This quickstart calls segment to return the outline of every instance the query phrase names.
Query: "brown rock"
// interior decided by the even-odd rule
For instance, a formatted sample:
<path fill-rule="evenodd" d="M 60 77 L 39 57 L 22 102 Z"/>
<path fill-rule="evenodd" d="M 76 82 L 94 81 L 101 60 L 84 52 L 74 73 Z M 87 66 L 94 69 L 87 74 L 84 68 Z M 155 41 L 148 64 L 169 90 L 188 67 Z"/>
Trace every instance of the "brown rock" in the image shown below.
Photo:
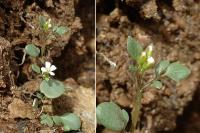
<path fill-rule="evenodd" d="M 152 0 L 146 3 L 142 6 L 142 10 L 140 12 L 142 16 L 144 16 L 145 19 L 149 19 L 152 18 L 159 20 L 160 18 L 159 14 L 158 16 L 157 8 L 158 8 L 155 0 Z"/>
<path fill-rule="evenodd" d="M 122 93 L 117 100 L 117 103 L 122 106 L 125 107 L 130 107 L 131 103 L 131 99 L 129 98 L 128 97 L 128 96 L 123 93 Z"/>
<path fill-rule="evenodd" d="M 156 96 L 154 91 L 146 91 L 148 92 L 144 92 L 142 102 L 142 104 L 146 105 L 151 103 L 152 102 L 156 100 L 156 97 L 154 96 Z"/>
<path fill-rule="evenodd" d="M 10 112 L 10 117 L 13 118 L 25 118 L 34 119 L 35 117 L 34 113 L 31 107 L 32 106 L 30 106 L 26 104 L 20 99 L 15 98 L 12 103 L 8 105 L 8 109 Z"/>

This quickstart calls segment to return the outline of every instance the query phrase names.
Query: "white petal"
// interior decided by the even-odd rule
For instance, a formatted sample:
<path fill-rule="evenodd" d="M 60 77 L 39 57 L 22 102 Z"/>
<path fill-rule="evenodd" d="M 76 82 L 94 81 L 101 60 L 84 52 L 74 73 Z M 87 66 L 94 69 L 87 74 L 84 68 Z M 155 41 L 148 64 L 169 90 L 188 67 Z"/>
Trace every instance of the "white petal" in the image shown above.
<path fill-rule="evenodd" d="M 56 65 L 52 65 L 50 68 L 50 71 L 53 71 L 57 69 L 55 66 Z"/>
<path fill-rule="evenodd" d="M 53 76 L 56 74 L 53 72 L 49 72 L 50 75 Z"/>
<path fill-rule="evenodd" d="M 147 61 L 149 64 L 153 64 L 155 62 L 153 57 L 149 57 L 147 60 Z"/>
<path fill-rule="evenodd" d="M 46 63 L 45 61 L 45 65 L 46 69 L 50 69 L 51 65 L 51 63 L 47 61 Z"/>
<path fill-rule="evenodd" d="M 44 67 L 41 68 L 42 73 L 47 72 L 47 69 Z"/>

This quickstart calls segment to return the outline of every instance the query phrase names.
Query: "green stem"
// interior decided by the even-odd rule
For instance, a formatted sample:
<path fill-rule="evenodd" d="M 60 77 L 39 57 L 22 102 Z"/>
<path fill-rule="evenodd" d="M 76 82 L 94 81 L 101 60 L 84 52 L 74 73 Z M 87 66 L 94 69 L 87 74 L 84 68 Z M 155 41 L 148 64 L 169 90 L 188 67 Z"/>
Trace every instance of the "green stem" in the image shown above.
<path fill-rule="evenodd" d="M 142 75 L 138 73 L 137 72 L 135 77 L 136 87 L 136 93 L 133 103 L 134 108 L 132 110 L 131 114 L 132 118 L 132 122 L 131 133 L 135 133 L 134 132 L 137 128 L 137 124 L 139 120 L 140 110 L 141 106 L 142 92 L 141 90 L 142 86 Z"/>
<path fill-rule="evenodd" d="M 143 74 L 136 73 L 135 77 L 136 89 L 136 93 L 133 103 L 134 108 L 132 110 L 131 114 L 132 118 L 132 122 L 131 133 L 134 133 L 137 128 L 137 125 L 139 121 L 139 118 L 141 106 L 142 95 L 144 90 L 145 89 L 154 82 L 154 81 L 159 79 L 159 77 L 156 77 L 150 81 L 148 83 L 143 85 L 142 81 L 143 75 Z"/>
<path fill-rule="evenodd" d="M 138 91 L 135 97 L 134 103 L 134 107 L 131 113 L 132 117 L 132 125 L 131 132 L 134 133 L 134 132 L 137 128 L 137 124 L 139 120 L 140 110 L 141 106 L 142 92 L 140 91 Z"/>

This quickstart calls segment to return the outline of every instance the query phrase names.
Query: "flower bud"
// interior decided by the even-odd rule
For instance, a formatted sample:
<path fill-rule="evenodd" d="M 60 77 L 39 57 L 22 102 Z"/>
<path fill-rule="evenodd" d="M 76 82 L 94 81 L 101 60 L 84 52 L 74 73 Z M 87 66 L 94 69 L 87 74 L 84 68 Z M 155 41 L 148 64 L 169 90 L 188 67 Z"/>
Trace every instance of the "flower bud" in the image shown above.
<path fill-rule="evenodd" d="M 153 46 L 152 44 L 148 46 L 147 49 L 147 57 L 148 57 L 152 56 Z"/>
<path fill-rule="evenodd" d="M 146 52 L 142 52 L 141 57 L 145 57 L 146 56 Z"/>
<path fill-rule="evenodd" d="M 155 62 L 153 57 L 148 57 L 145 63 L 143 65 L 142 63 L 141 70 L 142 72 L 150 68 Z"/>
<path fill-rule="evenodd" d="M 47 24 L 48 28 L 51 28 L 52 27 L 51 23 L 51 19 L 48 19 Z"/>
<path fill-rule="evenodd" d="M 148 45 L 149 51 L 153 51 L 153 45 L 149 45 L 149 47 Z"/>
<path fill-rule="evenodd" d="M 155 63 L 155 61 L 153 57 L 149 57 L 147 60 L 147 63 L 150 65 Z"/>
<path fill-rule="evenodd" d="M 52 19 L 49 19 L 44 23 L 43 28 L 44 31 L 48 31 L 48 29 L 52 27 L 51 20 Z"/>
<path fill-rule="evenodd" d="M 142 53 L 139 59 L 138 58 L 138 63 L 140 66 L 146 62 L 147 58 L 146 56 L 146 52 L 142 52 Z"/>

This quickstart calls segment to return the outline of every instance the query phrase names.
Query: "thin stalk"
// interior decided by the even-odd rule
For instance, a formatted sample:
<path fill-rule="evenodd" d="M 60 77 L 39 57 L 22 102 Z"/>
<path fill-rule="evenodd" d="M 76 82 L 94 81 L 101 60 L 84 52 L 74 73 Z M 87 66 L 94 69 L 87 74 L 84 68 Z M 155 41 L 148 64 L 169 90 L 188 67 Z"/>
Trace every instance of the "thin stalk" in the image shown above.
<path fill-rule="evenodd" d="M 142 96 L 144 89 L 153 83 L 154 81 L 159 79 L 159 77 L 156 77 L 148 82 L 149 83 L 144 84 L 142 83 L 143 75 L 144 74 L 136 73 L 135 78 L 136 87 L 135 85 L 136 90 L 136 94 L 133 102 L 134 108 L 132 110 L 131 114 L 132 118 L 132 122 L 131 133 L 134 133 L 137 128 L 137 125 L 139 121 L 139 117 L 140 113 L 141 105 Z"/>
<path fill-rule="evenodd" d="M 137 128 L 137 124 L 139 120 L 140 111 L 141 105 L 142 94 L 139 90 L 138 93 L 137 92 L 134 102 L 134 106 L 135 104 L 134 108 L 131 113 L 132 117 L 132 127 L 131 132 L 134 133 L 134 132 Z"/>
<path fill-rule="evenodd" d="M 134 108 L 132 110 L 131 114 L 132 118 L 132 122 L 131 133 L 135 133 L 134 132 L 137 128 L 137 124 L 139 120 L 140 110 L 141 106 L 142 92 L 140 91 L 142 87 L 142 75 L 141 75 L 138 73 L 137 72 L 135 77 L 136 85 L 136 94 L 133 102 Z"/>

